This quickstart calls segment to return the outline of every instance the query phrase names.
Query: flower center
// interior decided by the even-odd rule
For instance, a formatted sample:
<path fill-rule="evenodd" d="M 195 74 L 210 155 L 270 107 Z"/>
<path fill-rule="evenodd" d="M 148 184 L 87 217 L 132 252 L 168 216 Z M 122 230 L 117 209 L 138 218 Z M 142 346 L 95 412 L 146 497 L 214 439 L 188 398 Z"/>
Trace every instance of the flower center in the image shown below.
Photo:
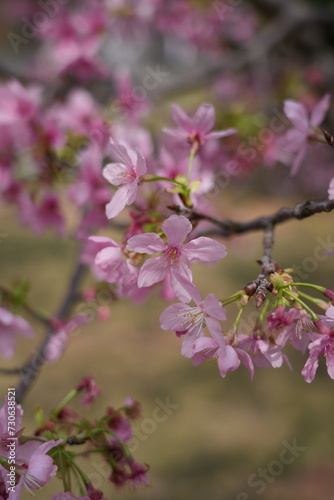
<path fill-rule="evenodd" d="M 116 164 L 114 168 L 113 177 L 113 182 L 112 182 L 115 186 L 132 183 L 136 178 L 137 176 L 135 170 L 131 167 L 121 164 Z"/>
<path fill-rule="evenodd" d="M 205 317 L 205 313 L 202 309 L 198 307 L 195 307 L 190 310 L 183 313 L 183 316 L 185 320 L 181 325 L 186 327 L 187 332 L 190 332 L 199 325 L 203 323 Z"/>
<path fill-rule="evenodd" d="M 164 251 L 165 255 L 168 260 L 169 264 L 170 267 L 177 266 L 180 260 L 182 252 L 180 248 L 174 246 L 170 246 Z"/>

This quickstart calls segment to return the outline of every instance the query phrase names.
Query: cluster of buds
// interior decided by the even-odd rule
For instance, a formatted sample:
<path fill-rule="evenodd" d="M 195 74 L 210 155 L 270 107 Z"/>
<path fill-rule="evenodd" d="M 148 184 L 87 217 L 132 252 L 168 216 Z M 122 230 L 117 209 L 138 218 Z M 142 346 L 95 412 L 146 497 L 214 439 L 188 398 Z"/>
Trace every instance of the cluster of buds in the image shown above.
<path fill-rule="evenodd" d="M 64 493 L 58 493 L 52 496 L 52 500 L 106 500 L 102 492 L 94 487 L 93 478 L 86 474 L 77 462 L 78 457 L 88 458 L 91 454 L 100 454 L 106 467 L 110 467 L 109 480 L 117 487 L 128 485 L 133 487 L 150 484 L 147 476 L 148 466 L 135 461 L 129 449 L 129 443 L 132 438 L 132 421 L 140 416 L 140 404 L 131 398 L 127 398 L 120 409 L 108 408 L 102 417 L 93 421 L 83 418 L 78 411 L 67 405 L 75 397 L 83 393 L 82 405 L 87 408 L 95 401 L 101 391 L 93 378 L 87 376 L 76 388 L 72 390 L 47 417 L 39 406 L 36 410 L 35 416 L 38 426 L 33 435 L 25 436 L 21 427 L 23 409 L 8 397 L 0 413 L 0 439 L 3 444 L 0 451 L 0 490 L 4 500 L 18 500 L 23 486 L 32 494 L 51 480 L 55 473 L 63 481 Z M 7 433 L 8 414 L 15 414 L 15 436 Z M 8 484 L 7 475 L 14 470 L 12 483 Z M 14 455 L 11 446 L 12 441 L 15 446 Z M 74 496 L 74 492 L 80 492 L 80 496 Z"/>

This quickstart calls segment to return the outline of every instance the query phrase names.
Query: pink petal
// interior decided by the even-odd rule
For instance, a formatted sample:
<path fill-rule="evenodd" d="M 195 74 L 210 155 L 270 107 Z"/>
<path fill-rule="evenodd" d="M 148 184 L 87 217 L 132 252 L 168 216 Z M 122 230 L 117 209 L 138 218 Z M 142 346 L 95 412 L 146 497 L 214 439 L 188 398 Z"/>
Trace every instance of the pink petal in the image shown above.
<path fill-rule="evenodd" d="M 304 105 L 296 101 L 290 100 L 286 100 L 284 103 L 284 111 L 286 115 L 297 129 L 303 131 L 307 131 L 309 127 L 309 122 L 307 113 L 306 109 Z"/>
<path fill-rule="evenodd" d="M 124 179 L 126 176 L 131 174 L 132 169 L 125 165 L 120 163 L 109 163 L 103 168 L 102 175 L 108 182 L 115 186 L 119 186 L 120 185 L 125 184 Z"/>
<path fill-rule="evenodd" d="M 146 287 L 150 286 L 163 280 L 167 274 L 169 270 L 168 263 L 163 257 L 159 256 L 157 257 L 148 259 L 143 265 L 139 272 L 138 279 L 138 288 Z"/>
<path fill-rule="evenodd" d="M 244 365 L 248 370 L 251 376 L 251 380 L 253 379 L 254 373 L 254 366 L 251 358 L 248 353 L 247 354 L 244 350 L 237 348 L 236 347 L 236 351 L 238 355 L 241 359 Z"/>
<path fill-rule="evenodd" d="M 307 147 L 305 143 L 304 145 L 302 145 L 300 150 L 296 156 L 294 160 L 291 168 L 290 175 L 292 176 L 296 175 L 305 156 Z"/>
<path fill-rule="evenodd" d="M 14 316 L 11 312 L 6 309 L 0 307 L 0 325 L 1 327 L 1 323 L 8 326 L 12 324 L 14 317 Z"/>
<path fill-rule="evenodd" d="M 13 328 L 21 335 L 29 337 L 34 336 L 34 332 L 31 327 L 29 323 L 23 318 L 19 316 L 14 316 L 12 327 Z"/>
<path fill-rule="evenodd" d="M 145 158 L 144 157 L 141 153 L 137 151 L 137 157 L 136 170 L 138 174 L 139 175 L 143 175 L 145 174 L 147 170 Z"/>
<path fill-rule="evenodd" d="M 181 355 L 187 358 L 192 358 L 194 354 L 194 348 L 193 348 L 195 341 L 199 339 L 204 333 L 203 328 L 201 324 L 197 324 L 195 328 L 190 332 L 188 332 L 183 336 L 182 340 Z"/>
<path fill-rule="evenodd" d="M 133 182 L 127 185 L 128 191 L 128 200 L 127 205 L 128 205 L 132 204 L 135 200 L 137 195 L 138 187 L 138 178 L 136 178 Z"/>
<path fill-rule="evenodd" d="M 310 123 L 312 127 L 316 127 L 320 125 L 323 121 L 326 114 L 329 108 L 330 104 L 330 98 L 331 98 L 330 94 L 325 94 L 325 95 L 317 104 L 312 111 L 311 116 Z"/>
<path fill-rule="evenodd" d="M 118 243 L 117 243 L 113 240 L 110 238 L 102 236 L 91 236 L 87 239 L 90 241 L 92 241 L 95 243 L 100 243 L 105 244 L 109 246 L 119 247 Z"/>
<path fill-rule="evenodd" d="M 178 139 L 182 139 L 186 140 L 188 138 L 189 134 L 188 132 L 184 132 L 183 130 L 163 128 L 163 132 L 172 137 L 174 137 Z"/>
<path fill-rule="evenodd" d="M 237 129 L 231 128 L 226 129 L 221 131 L 213 131 L 206 135 L 206 139 L 222 138 L 225 137 L 232 135 L 238 132 Z"/>
<path fill-rule="evenodd" d="M 206 317 L 205 320 L 208 330 L 212 336 L 223 349 L 225 345 L 225 341 L 223 335 L 223 334 L 220 323 L 215 319 L 211 317 Z"/>
<path fill-rule="evenodd" d="M 227 254 L 225 245 L 222 244 L 210 238 L 206 237 L 199 237 L 187 243 L 183 246 L 183 252 L 187 259 L 191 261 L 195 260 L 201 262 L 212 263 L 224 258 Z"/>
<path fill-rule="evenodd" d="M 326 363 L 328 375 L 329 375 L 331 379 L 334 379 L 334 362 L 333 345 L 330 345 L 329 348 L 326 353 Z"/>
<path fill-rule="evenodd" d="M 194 343 L 193 348 L 194 354 L 192 358 L 192 364 L 196 366 L 209 359 L 215 356 L 219 347 L 214 339 L 206 337 L 199 337 Z"/>
<path fill-rule="evenodd" d="M 122 256 L 121 248 L 117 247 L 106 247 L 97 253 L 95 260 L 95 264 L 103 268 L 108 266 L 115 265 L 115 263 L 119 263 Z"/>
<path fill-rule="evenodd" d="M 195 287 L 192 283 L 192 274 L 189 268 L 185 265 L 179 265 L 177 269 L 171 269 L 170 280 L 171 286 L 174 292 L 176 297 L 182 302 L 188 303 L 192 298 L 192 297 L 196 292 L 194 291 Z"/>
<path fill-rule="evenodd" d="M 169 306 L 164 310 L 159 319 L 161 328 L 164 330 L 177 331 L 181 331 L 186 329 L 185 326 L 186 320 L 190 318 L 185 316 L 188 312 L 189 314 L 193 308 L 188 305 L 181 303 L 176 303 L 178 304 L 173 304 Z"/>
<path fill-rule="evenodd" d="M 334 307 L 332 304 L 326 311 L 326 316 L 332 319 L 334 319 Z"/>
<path fill-rule="evenodd" d="M 313 381 L 318 367 L 319 362 L 318 359 L 318 354 L 316 353 L 311 353 L 304 366 L 301 372 L 306 382 L 309 383 Z"/>
<path fill-rule="evenodd" d="M 129 167 L 129 166 L 133 167 L 133 164 L 125 146 L 119 143 L 113 142 L 111 139 L 110 144 L 110 150 L 112 155 L 115 160 L 119 161 Z"/>
<path fill-rule="evenodd" d="M 190 118 L 182 108 L 177 105 L 173 104 L 172 107 L 172 116 L 174 121 L 177 125 L 179 128 L 184 129 L 188 132 L 190 133 L 191 131 L 191 120 Z"/>
<path fill-rule="evenodd" d="M 334 199 L 334 177 L 333 177 L 330 182 L 328 190 L 328 197 L 331 201 L 332 200 Z"/>
<path fill-rule="evenodd" d="M 126 248 L 130 251 L 141 253 L 153 254 L 158 252 L 162 252 L 166 247 L 166 246 L 162 238 L 155 233 L 145 233 L 137 235 L 132 237 L 128 240 Z"/>
<path fill-rule="evenodd" d="M 13 356 L 15 348 L 16 342 L 16 334 L 9 330 L 4 330 L 6 331 L 0 331 L 0 352 L 2 357 L 6 359 L 11 359 Z"/>
<path fill-rule="evenodd" d="M 215 122 L 215 111 L 213 106 L 209 103 L 205 103 L 198 108 L 193 118 L 193 125 L 194 131 L 199 133 L 206 134 L 213 129 Z"/>
<path fill-rule="evenodd" d="M 240 365 L 240 361 L 238 357 L 237 353 L 233 347 L 227 344 L 225 352 L 223 355 L 219 355 L 218 360 L 218 365 L 220 373 L 222 377 L 225 377 L 228 371 L 235 371 Z"/>
<path fill-rule="evenodd" d="M 187 265 L 183 263 L 179 263 L 178 267 L 171 270 L 171 282 L 171 286 L 178 289 L 178 298 L 183 302 L 188 302 L 192 299 L 198 307 L 201 302 L 201 298 L 200 294 L 198 290 L 192 282 L 192 275 L 191 271 Z M 179 298 L 180 294 L 185 297 L 182 299 Z"/>
<path fill-rule="evenodd" d="M 188 219 L 184 216 L 172 215 L 166 220 L 162 226 L 162 229 L 167 238 L 169 245 L 176 245 L 180 244 L 184 241 L 186 237 L 192 230 L 192 225 Z"/>
<path fill-rule="evenodd" d="M 116 217 L 125 207 L 125 206 L 129 204 L 129 197 L 132 193 L 129 194 L 129 185 L 124 185 L 116 191 L 111 200 L 106 206 L 106 214 L 108 219 Z"/>
<path fill-rule="evenodd" d="M 226 315 L 225 310 L 222 306 L 221 301 L 220 303 L 214 294 L 210 294 L 204 299 L 203 303 L 204 311 L 209 315 L 219 320 L 226 320 Z"/>
<path fill-rule="evenodd" d="M 280 138 L 279 137 L 278 143 L 279 147 L 286 151 L 290 153 L 294 153 L 298 152 L 303 145 L 307 142 L 308 131 L 304 132 L 293 128 L 293 129 L 288 130 L 286 134 Z"/>
<path fill-rule="evenodd" d="M 51 476 L 55 475 L 57 470 L 57 466 L 53 463 L 53 459 L 49 456 L 45 454 L 52 448 L 63 442 L 64 440 L 60 439 L 56 441 L 52 440 L 40 445 L 38 449 L 32 455 L 28 465 L 28 470 L 31 475 L 43 484 L 47 483 L 51 480 Z"/>

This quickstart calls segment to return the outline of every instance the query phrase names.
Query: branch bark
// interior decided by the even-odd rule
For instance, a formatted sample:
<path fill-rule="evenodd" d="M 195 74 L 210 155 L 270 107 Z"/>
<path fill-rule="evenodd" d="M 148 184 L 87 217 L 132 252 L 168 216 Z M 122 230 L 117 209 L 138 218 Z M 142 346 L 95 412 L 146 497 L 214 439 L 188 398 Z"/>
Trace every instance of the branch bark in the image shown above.
<path fill-rule="evenodd" d="M 45 349 L 49 341 L 56 331 L 50 327 L 46 332 L 44 339 L 38 350 L 34 352 L 24 365 L 20 369 L 21 379 L 16 388 L 15 392 L 16 396 L 16 400 L 18 404 L 22 402 L 26 394 L 37 377 L 42 367 L 46 361 L 44 354 Z M 55 317 L 60 320 L 66 320 L 70 313 L 73 305 L 77 299 L 78 295 L 78 291 L 86 270 L 86 266 L 83 264 L 78 262 L 71 277 L 66 295 Z"/>
<path fill-rule="evenodd" d="M 234 235 L 260 230 L 264 230 L 269 227 L 273 227 L 289 220 L 295 219 L 300 220 L 314 215 L 318 213 L 331 212 L 334 208 L 334 200 L 330 200 L 326 199 L 321 201 L 305 201 L 297 204 L 291 208 L 284 207 L 270 215 L 260 217 L 244 222 L 235 221 L 231 219 L 221 219 L 204 214 L 192 208 L 183 207 L 175 205 L 169 206 L 169 208 L 179 214 L 187 215 L 190 220 L 197 221 L 204 220 L 210 222 L 218 228 L 201 233 L 201 235 L 213 235 L 227 237 Z"/>

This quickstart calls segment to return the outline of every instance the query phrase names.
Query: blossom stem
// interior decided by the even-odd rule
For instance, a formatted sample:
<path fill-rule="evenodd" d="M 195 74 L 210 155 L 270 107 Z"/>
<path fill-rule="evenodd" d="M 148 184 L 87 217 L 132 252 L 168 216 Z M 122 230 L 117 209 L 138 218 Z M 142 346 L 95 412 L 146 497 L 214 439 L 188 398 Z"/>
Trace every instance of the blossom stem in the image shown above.
<path fill-rule="evenodd" d="M 239 310 L 235 320 L 232 325 L 232 330 L 237 331 L 240 321 L 240 320 L 245 308 L 245 306 L 241 306 Z"/>
<path fill-rule="evenodd" d="M 312 321 L 318 321 L 319 319 L 318 317 L 310 307 L 303 301 L 297 297 L 291 292 L 285 289 L 283 293 L 287 296 L 291 298 L 302 306 L 310 315 L 312 319 Z"/>
<path fill-rule="evenodd" d="M 142 182 L 150 182 L 159 181 L 159 180 L 168 182 L 177 186 L 180 187 L 184 188 L 184 185 L 176 180 L 165 177 L 152 175 L 147 175 L 142 178 Z"/>
<path fill-rule="evenodd" d="M 271 302 L 269 298 L 267 298 L 264 304 L 260 314 L 259 314 L 257 322 L 259 323 L 263 323 L 266 316 L 268 312 L 268 310 L 271 304 Z"/>
<path fill-rule="evenodd" d="M 293 286 L 302 286 L 314 289 L 318 291 L 319 293 L 323 294 L 324 290 L 325 292 L 325 287 L 309 283 L 305 283 L 293 282 L 292 283 L 288 283 L 283 285 L 279 288 L 283 288 Z"/>
<path fill-rule="evenodd" d="M 196 153 L 196 151 L 191 150 L 190 152 L 188 165 L 187 174 L 187 186 L 189 190 L 190 181 L 190 178 L 192 170 L 194 160 Z"/>
<path fill-rule="evenodd" d="M 63 408 L 65 406 L 78 394 L 78 391 L 76 389 L 72 389 L 63 399 L 52 413 L 51 412 L 51 417 L 57 417 L 60 412 Z"/>
<path fill-rule="evenodd" d="M 64 454 L 62 453 L 60 453 L 59 462 L 60 460 L 60 469 L 62 473 L 62 483 L 63 481 L 64 490 L 67 491 L 70 489 L 70 484 L 69 470 L 66 466 L 66 464 L 64 458 Z"/>
<path fill-rule="evenodd" d="M 238 300 L 242 297 L 243 293 L 242 291 L 239 291 L 237 292 L 226 299 L 221 300 L 222 305 L 225 306 Z"/>
<path fill-rule="evenodd" d="M 328 303 L 321 299 L 318 299 L 307 294 L 299 290 L 298 293 L 300 296 L 306 299 L 314 304 L 321 309 L 326 310 L 328 307 Z"/>
<path fill-rule="evenodd" d="M 88 484 L 89 483 L 89 479 L 75 462 L 72 457 L 71 454 L 63 450 L 62 449 L 62 453 L 65 457 L 72 467 L 72 469 L 76 471 L 79 475 L 84 483 L 84 484 Z"/>

